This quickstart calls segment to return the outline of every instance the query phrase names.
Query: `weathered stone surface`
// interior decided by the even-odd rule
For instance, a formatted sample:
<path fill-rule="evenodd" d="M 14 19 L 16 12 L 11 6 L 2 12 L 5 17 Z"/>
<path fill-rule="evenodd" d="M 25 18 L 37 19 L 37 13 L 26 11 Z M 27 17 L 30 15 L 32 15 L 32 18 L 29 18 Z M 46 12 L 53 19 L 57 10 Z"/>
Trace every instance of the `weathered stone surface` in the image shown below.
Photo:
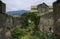
<path fill-rule="evenodd" d="M 50 12 L 46 14 L 45 14 L 40 17 L 40 20 L 39 27 L 41 31 L 52 32 L 53 32 L 53 14 L 54 13 Z"/>
<path fill-rule="evenodd" d="M 6 4 L 1 1 L 0 2 L 0 13 L 5 13 L 6 11 Z"/>
<path fill-rule="evenodd" d="M 6 12 L 6 5 L 2 1 L 0 1 L 0 39 L 8 39 L 10 36 L 9 34 L 11 33 L 9 31 L 10 31 L 10 29 L 13 29 L 11 27 L 12 26 L 12 17 L 6 14 L 5 12 Z M 7 34 L 9 35 L 8 37 Z M 7 33 L 8 32 L 8 33 Z M 7 33 L 7 34 L 6 33 Z M 8 34 L 9 33 L 9 34 Z"/>
<path fill-rule="evenodd" d="M 49 7 L 47 4 L 43 3 L 41 4 L 39 4 L 38 7 L 38 13 L 39 11 L 41 18 L 40 16 L 40 21 L 39 25 L 38 25 L 40 30 L 43 31 L 49 32 L 53 32 L 53 12 L 49 10 L 54 8 Z"/>
<path fill-rule="evenodd" d="M 54 20 L 54 32 L 56 33 L 57 39 L 60 39 L 60 0 L 59 0 L 53 3 L 53 11 L 54 13 L 53 12 Z"/>
<path fill-rule="evenodd" d="M 21 24 L 22 20 L 20 16 L 13 16 L 13 20 L 12 18 L 13 22 L 13 26 L 15 27 L 16 26 L 20 26 L 21 28 Z"/>
<path fill-rule="evenodd" d="M 4 12 L 6 12 L 6 4 L 1 1 L 0 2 L 0 39 L 10 39 L 11 37 L 11 31 L 13 31 L 13 29 L 17 26 L 21 26 L 21 20 L 22 22 L 21 17 L 15 17 L 8 15 Z"/>
<path fill-rule="evenodd" d="M 43 3 L 41 4 L 40 4 L 36 7 L 38 7 L 38 13 L 40 14 L 44 13 L 48 13 L 49 11 L 49 6 L 47 4 Z"/>

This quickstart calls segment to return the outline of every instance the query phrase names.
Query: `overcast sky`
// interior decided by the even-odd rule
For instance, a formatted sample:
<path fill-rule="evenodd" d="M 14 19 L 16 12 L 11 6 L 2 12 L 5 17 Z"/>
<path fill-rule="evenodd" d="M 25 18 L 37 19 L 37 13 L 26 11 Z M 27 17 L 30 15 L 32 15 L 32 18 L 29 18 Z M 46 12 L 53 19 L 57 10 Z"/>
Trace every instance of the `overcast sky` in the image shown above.
<path fill-rule="evenodd" d="M 6 2 L 6 11 L 10 11 L 21 10 L 30 10 L 31 6 L 32 5 L 36 5 L 40 4 L 44 2 L 48 5 L 52 5 L 53 2 L 57 0 L 2 0 L 5 4 Z"/>

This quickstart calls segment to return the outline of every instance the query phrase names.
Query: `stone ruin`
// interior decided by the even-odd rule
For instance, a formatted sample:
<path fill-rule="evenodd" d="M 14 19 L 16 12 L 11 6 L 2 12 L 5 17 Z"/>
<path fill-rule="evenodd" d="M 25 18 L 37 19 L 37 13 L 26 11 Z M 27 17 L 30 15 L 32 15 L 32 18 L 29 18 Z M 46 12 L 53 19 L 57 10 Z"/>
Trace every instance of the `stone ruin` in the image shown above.
<path fill-rule="evenodd" d="M 12 23 L 12 17 L 7 15 L 7 14 L 4 13 L 6 12 L 6 5 L 0 0 L 0 17 L 1 19 L 0 19 L 0 39 L 10 39 L 10 31 L 9 30 L 12 29 L 9 27 L 8 26 L 12 26 L 13 23 Z M 58 0 L 57 1 L 53 3 L 53 20 L 54 20 L 54 26 L 53 26 L 54 32 L 56 33 L 56 37 L 57 37 L 56 39 L 60 39 L 60 0 Z M 7 26 L 7 25 L 9 25 Z M 9 22 L 8 22 L 9 21 Z"/>
<path fill-rule="evenodd" d="M 6 4 L 4 3 L 0 0 L 0 39 L 10 39 L 11 37 L 11 32 L 17 25 L 21 26 L 21 17 L 14 17 L 7 14 L 6 13 Z"/>
<path fill-rule="evenodd" d="M 54 31 L 56 35 L 56 39 L 60 39 L 60 0 L 57 0 L 57 1 L 53 3 L 53 12 L 54 24 Z"/>

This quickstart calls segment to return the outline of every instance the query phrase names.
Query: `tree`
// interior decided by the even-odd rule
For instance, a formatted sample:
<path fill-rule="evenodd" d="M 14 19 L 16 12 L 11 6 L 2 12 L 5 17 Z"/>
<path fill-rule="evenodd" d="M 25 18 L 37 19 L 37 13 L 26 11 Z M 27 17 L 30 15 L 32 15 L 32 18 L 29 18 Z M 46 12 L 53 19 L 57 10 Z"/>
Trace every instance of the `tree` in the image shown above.
<path fill-rule="evenodd" d="M 22 23 L 24 28 L 27 28 L 30 23 L 29 24 L 29 20 L 33 22 L 34 22 L 36 30 L 38 29 L 39 19 L 40 21 L 40 15 L 37 14 L 39 13 L 28 12 L 30 13 L 25 13 L 21 16 L 23 20 L 23 22 Z"/>
<path fill-rule="evenodd" d="M 30 13 L 25 13 L 21 16 L 23 20 L 22 25 L 23 23 L 22 27 L 16 27 L 12 33 L 12 39 L 55 39 L 54 33 L 49 33 L 40 31 L 38 28 L 38 24 L 40 19 L 40 15 L 36 14 L 38 13 L 34 13 L 28 12 Z"/>

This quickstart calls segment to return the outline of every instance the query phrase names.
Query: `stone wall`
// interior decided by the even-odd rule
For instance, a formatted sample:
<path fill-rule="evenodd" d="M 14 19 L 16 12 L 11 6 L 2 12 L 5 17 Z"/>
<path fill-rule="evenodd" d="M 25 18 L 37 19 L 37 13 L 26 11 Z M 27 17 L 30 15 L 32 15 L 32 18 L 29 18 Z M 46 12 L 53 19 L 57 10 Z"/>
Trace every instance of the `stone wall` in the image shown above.
<path fill-rule="evenodd" d="M 60 39 L 60 0 L 57 0 L 57 1 L 53 3 L 53 10 L 54 14 L 53 12 L 54 20 L 54 31 L 56 34 L 57 38 L 55 39 Z"/>
<path fill-rule="evenodd" d="M 9 30 L 12 25 L 8 25 L 11 24 L 13 23 L 7 22 L 7 20 L 12 21 L 10 19 L 12 18 L 8 16 L 10 15 L 8 15 L 4 13 L 0 13 L 0 39 L 7 39 L 7 37 L 8 37 L 6 33 L 9 31 L 11 30 Z M 10 27 L 9 28 L 9 26 L 10 26 Z M 12 29 L 12 28 L 11 27 L 11 29 Z"/>
<path fill-rule="evenodd" d="M 11 37 L 11 31 L 13 31 L 13 29 L 17 26 L 21 26 L 21 20 L 22 22 L 21 17 L 14 17 L 9 15 L 5 13 L 6 11 L 6 4 L 1 1 L 0 2 L 0 39 L 10 39 Z"/>
<path fill-rule="evenodd" d="M 13 17 L 13 26 L 21 26 L 19 27 L 23 26 L 21 24 L 22 20 L 20 16 L 16 17 L 17 16 Z"/>
<path fill-rule="evenodd" d="M 11 37 L 11 31 L 13 31 L 13 30 L 16 26 L 20 26 L 21 28 L 21 24 L 22 20 L 21 17 L 14 17 L 10 16 L 5 13 L 0 13 L 0 39 L 10 39 Z"/>
<path fill-rule="evenodd" d="M 47 4 L 43 3 L 41 4 L 39 4 L 38 7 L 38 13 L 40 14 L 44 13 L 48 13 L 49 11 L 49 6 Z"/>
<path fill-rule="evenodd" d="M 0 13 L 0 39 L 10 39 L 11 37 L 11 31 L 13 31 L 13 30 L 16 26 L 20 26 L 21 28 L 21 20 L 22 22 L 21 17 L 13 17 L 8 15 L 4 13 Z"/>
<path fill-rule="evenodd" d="M 0 2 L 0 13 L 6 13 L 6 4 L 1 1 Z"/>
<path fill-rule="evenodd" d="M 52 32 L 53 32 L 53 14 L 54 13 L 50 12 L 49 13 L 42 15 L 40 19 L 39 27 L 41 31 Z"/>

